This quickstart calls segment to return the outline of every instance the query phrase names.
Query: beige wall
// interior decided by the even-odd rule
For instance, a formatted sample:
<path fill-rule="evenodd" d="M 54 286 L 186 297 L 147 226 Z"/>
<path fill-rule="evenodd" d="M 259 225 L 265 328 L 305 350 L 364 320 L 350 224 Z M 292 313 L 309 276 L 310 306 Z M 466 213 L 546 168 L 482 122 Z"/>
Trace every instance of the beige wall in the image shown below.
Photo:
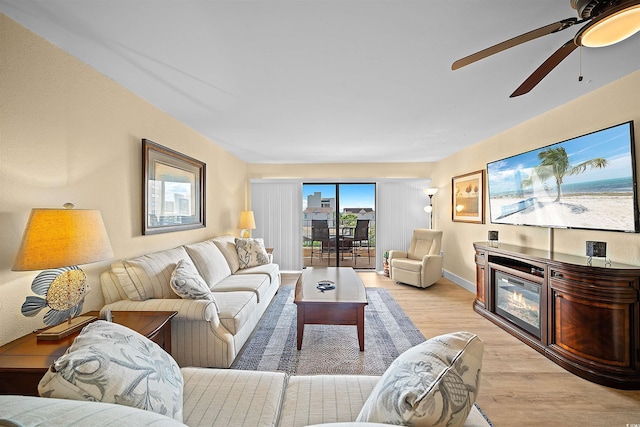
<path fill-rule="evenodd" d="M 585 255 L 585 240 L 607 241 L 607 255 L 616 262 L 640 265 L 640 234 L 627 233 L 557 229 L 553 231 L 554 247 L 550 248 L 550 231 L 545 228 L 486 224 L 482 225 L 451 222 L 451 177 L 487 168 L 486 163 L 588 133 L 630 120 L 635 120 L 635 141 L 640 143 L 640 70 L 589 94 L 457 153 L 437 163 L 433 171 L 433 185 L 442 189 L 435 197 L 437 215 L 436 224 L 444 231 L 443 248 L 445 255 L 445 270 L 467 281 L 475 283 L 475 268 L 472 242 L 486 240 L 488 230 L 498 230 L 501 242 L 524 245 L 542 249 L 552 249 L 559 253 Z M 485 213 L 489 207 L 485 202 Z M 485 215 L 488 223 L 489 216 Z"/>
<path fill-rule="evenodd" d="M 234 233 L 238 213 L 244 206 L 247 165 L 191 129 L 92 69 L 0 14 L 0 175 L 0 345 L 42 326 L 43 311 L 35 318 L 25 318 L 19 312 L 26 295 L 33 295 L 29 285 L 38 272 L 12 272 L 11 268 L 31 209 L 35 207 L 60 207 L 66 202 L 72 202 L 79 208 L 97 209 L 101 211 L 115 254 L 115 259 L 84 266 L 91 290 L 85 304 L 86 309 L 99 309 L 103 303 L 97 275 L 116 259 L 167 248 L 227 232 Z M 205 162 L 207 166 L 207 228 L 148 236 L 141 236 L 141 138 L 147 138 Z"/>
<path fill-rule="evenodd" d="M 367 163 L 363 164 L 346 163 L 342 164 L 249 164 L 249 174 L 250 179 L 279 179 L 283 178 L 298 179 L 314 179 L 331 178 L 335 179 L 400 178 L 430 178 L 433 167 L 433 163 Z"/>

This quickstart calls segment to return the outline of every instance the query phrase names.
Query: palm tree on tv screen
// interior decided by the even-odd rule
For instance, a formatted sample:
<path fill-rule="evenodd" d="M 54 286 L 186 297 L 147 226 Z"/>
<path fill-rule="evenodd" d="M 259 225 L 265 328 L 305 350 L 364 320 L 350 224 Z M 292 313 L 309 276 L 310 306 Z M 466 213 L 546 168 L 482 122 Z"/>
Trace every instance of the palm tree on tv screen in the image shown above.
<path fill-rule="evenodd" d="M 522 180 L 522 187 L 529 187 L 533 185 L 533 177 L 537 176 L 542 183 L 552 176 L 555 178 L 557 190 L 557 199 L 553 202 L 559 202 L 562 197 L 562 187 L 563 180 L 566 175 L 576 175 L 584 172 L 589 168 L 603 168 L 607 166 L 608 162 L 605 158 L 600 157 L 588 160 L 571 167 L 569 163 L 569 159 L 565 149 L 561 147 L 549 148 L 538 153 L 538 157 L 542 162 L 534 168 L 535 173 Z"/>

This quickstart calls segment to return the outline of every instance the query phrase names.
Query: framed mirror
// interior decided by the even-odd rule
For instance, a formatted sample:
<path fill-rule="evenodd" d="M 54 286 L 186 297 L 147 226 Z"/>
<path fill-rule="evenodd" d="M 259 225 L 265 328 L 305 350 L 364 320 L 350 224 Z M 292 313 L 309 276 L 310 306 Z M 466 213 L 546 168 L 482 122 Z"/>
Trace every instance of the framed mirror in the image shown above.
<path fill-rule="evenodd" d="M 151 141 L 143 138 L 143 195 L 142 234 L 147 235 L 205 227 L 205 173 L 206 167 L 204 163 Z"/>

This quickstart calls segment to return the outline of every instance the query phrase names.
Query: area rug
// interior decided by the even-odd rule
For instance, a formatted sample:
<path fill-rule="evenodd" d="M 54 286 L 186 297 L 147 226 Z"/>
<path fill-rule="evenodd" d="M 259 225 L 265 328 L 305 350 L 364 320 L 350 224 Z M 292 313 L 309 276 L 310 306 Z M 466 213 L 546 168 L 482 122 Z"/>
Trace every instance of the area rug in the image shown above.
<path fill-rule="evenodd" d="M 280 371 L 292 374 L 338 374 L 361 375 L 382 375 L 394 359 L 404 351 L 426 340 L 385 288 L 367 288 L 368 304 L 365 308 L 365 351 L 360 353 L 356 326 L 324 325 L 305 325 L 304 337 L 301 350 L 297 351 L 297 306 L 293 303 L 294 293 L 294 286 L 282 286 L 249 339 L 230 368 L 246 370 Z M 494 426 L 478 405 L 473 403 L 489 426 Z"/>
<path fill-rule="evenodd" d="M 399 354 L 425 340 L 422 334 L 385 289 L 379 288 L 367 288 L 368 304 L 365 308 L 365 351 L 360 353 L 356 327 L 337 325 L 305 325 L 302 348 L 299 352 L 296 347 L 297 333 L 296 327 L 297 307 L 293 302 L 294 294 L 294 286 L 285 286 L 280 289 L 247 343 L 233 364 L 231 368 L 246 370 L 282 371 L 292 374 L 348 374 L 381 375 Z"/>

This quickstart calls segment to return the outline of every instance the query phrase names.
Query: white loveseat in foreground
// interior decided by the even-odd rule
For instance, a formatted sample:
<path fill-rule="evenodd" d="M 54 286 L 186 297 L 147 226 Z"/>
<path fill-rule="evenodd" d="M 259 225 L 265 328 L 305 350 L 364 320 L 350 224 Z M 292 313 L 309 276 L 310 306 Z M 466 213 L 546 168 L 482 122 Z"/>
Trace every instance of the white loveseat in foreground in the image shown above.
<path fill-rule="evenodd" d="M 333 423 L 372 425 L 363 423 L 381 423 L 406 425 L 487 427 L 488 423 L 473 404 L 477 396 L 482 363 L 483 343 L 478 337 L 467 332 L 458 332 L 433 338 L 406 351 L 396 359 L 382 376 L 336 375 L 292 376 L 279 372 L 244 371 L 227 369 L 181 368 L 156 345 L 140 335 L 119 325 L 99 321 L 87 327 L 68 352 L 59 359 L 40 382 L 39 391 L 43 397 L 0 396 L 0 425 L 27 426 L 173 426 L 291 427 Z M 82 375 L 90 366 L 95 370 L 88 376 Z M 103 361 L 96 370 L 96 360 Z"/>
<path fill-rule="evenodd" d="M 373 424 L 354 422 L 366 400 L 380 377 L 332 375 L 310 376 L 288 376 L 283 373 L 197 368 L 181 368 L 185 381 L 183 423 L 156 413 L 116 404 L 12 395 L 0 396 L 0 419 L 11 420 L 23 426 L 72 427 L 140 426 L 169 427 L 174 426 L 205 427 L 232 427 L 303 426 L 330 423 L 345 423 L 349 425 L 366 427 Z M 486 427 L 490 426 L 474 406 L 465 422 L 464 427 Z"/>
<path fill-rule="evenodd" d="M 240 268 L 245 259 L 239 259 L 234 237 L 222 236 L 213 239 L 115 262 L 100 277 L 105 304 L 102 310 L 123 311 L 175 311 L 179 313 L 171 320 L 171 354 L 180 366 L 211 367 L 228 368 L 252 332 L 280 286 L 281 279 L 278 265 L 270 262 L 247 268 Z M 172 274 L 180 260 L 190 261 L 211 291 L 213 300 L 180 298 L 169 285 Z"/>

